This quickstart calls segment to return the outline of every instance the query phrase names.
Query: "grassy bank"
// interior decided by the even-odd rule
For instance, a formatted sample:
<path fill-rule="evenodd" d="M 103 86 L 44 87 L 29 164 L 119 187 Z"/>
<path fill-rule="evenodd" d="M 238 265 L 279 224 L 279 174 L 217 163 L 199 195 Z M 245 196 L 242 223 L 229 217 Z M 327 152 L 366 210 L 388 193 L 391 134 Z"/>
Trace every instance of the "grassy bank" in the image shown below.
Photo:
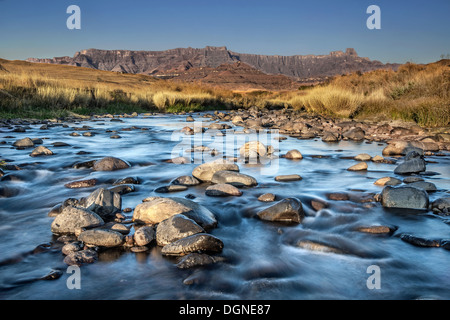
<path fill-rule="evenodd" d="M 450 122 L 450 60 L 442 60 L 442 61 L 427 65 L 406 64 L 400 67 L 397 72 L 382 70 L 375 71 L 363 74 L 357 73 L 349 75 L 336 77 L 329 83 L 309 89 L 282 95 L 275 98 L 279 102 L 284 102 L 298 109 L 303 109 L 309 112 L 323 114 L 335 117 L 361 119 L 414 121 L 420 125 L 429 127 L 438 126 L 448 126 Z"/>

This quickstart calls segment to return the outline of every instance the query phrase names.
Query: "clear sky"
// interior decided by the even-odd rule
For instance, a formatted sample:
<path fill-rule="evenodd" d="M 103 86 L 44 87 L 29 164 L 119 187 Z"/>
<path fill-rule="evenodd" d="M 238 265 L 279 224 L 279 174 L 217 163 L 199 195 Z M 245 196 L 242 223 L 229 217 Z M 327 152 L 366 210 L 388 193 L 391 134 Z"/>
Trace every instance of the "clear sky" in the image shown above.
<path fill-rule="evenodd" d="M 450 0 L 316 0 L 312 1 L 292 0 L 132 0 L 125 1 L 113 0 L 0 0 L 0 57 L 13 60 L 37 57 L 73 56 L 76 51 L 92 48 L 105 49 L 162 50 L 183 47 L 227 46 L 230 50 L 241 53 L 252 53 L 274 55 L 327 54 L 331 51 L 344 50 L 349 47 L 355 48 L 359 55 L 384 62 L 407 62 L 426 63 L 438 60 L 442 54 L 450 54 Z M 67 15 L 66 10 L 69 5 L 78 5 L 81 10 L 81 30 L 69 30 L 66 26 Z M 381 30 L 369 30 L 365 24 L 370 15 L 365 12 L 370 5 L 378 5 L 381 9 Z"/>

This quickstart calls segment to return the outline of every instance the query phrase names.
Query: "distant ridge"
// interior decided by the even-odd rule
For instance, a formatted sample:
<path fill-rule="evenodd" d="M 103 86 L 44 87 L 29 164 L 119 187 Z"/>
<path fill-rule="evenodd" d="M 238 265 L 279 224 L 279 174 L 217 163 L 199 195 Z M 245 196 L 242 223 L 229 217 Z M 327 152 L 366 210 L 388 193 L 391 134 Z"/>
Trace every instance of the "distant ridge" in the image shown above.
<path fill-rule="evenodd" d="M 350 48 L 345 51 L 334 51 L 327 55 L 298 55 L 290 56 L 245 54 L 233 52 L 224 47 L 208 47 L 198 49 L 194 48 L 180 48 L 161 51 L 102 50 L 98 49 L 91 49 L 79 51 L 72 57 L 58 57 L 46 59 L 28 58 L 27 62 L 58 64 L 86 67 L 101 70 L 175 78 L 184 72 L 193 68 L 216 68 L 225 64 L 234 64 L 238 62 L 244 63 L 262 72 L 272 75 L 282 75 L 299 80 L 334 76 L 359 71 L 363 73 L 379 69 L 397 69 L 400 64 L 383 64 L 382 62 L 358 56 L 355 49 Z"/>

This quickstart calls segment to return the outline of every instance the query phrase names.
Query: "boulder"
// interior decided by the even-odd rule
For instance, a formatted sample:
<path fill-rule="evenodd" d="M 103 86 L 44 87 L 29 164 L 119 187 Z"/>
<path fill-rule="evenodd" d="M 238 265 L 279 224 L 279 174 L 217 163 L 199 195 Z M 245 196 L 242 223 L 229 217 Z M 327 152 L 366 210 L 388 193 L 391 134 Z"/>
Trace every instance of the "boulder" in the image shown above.
<path fill-rule="evenodd" d="M 164 246 L 168 244 L 186 237 L 196 234 L 201 233 L 205 233 L 205 230 L 201 227 L 193 220 L 189 218 L 182 214 L 177 214 L 159 223 L 156 230 L 156 241 L 159 246 Z"/>
<path fill-rule="evenodd" d="M 258 212 L 257 215 L 260 219 L 268 221 L 292 222 L 296 223 L 300 223 L 303 219 L 305 215 L 304 213 L 302 204 L 300 200 L 296 198 L 286 198 L 265 209 Z"/>
<path fill-rule="evenodd" d="M 325 142 L 338 142 L 340 139 L 341 138 L 339 133 L 338 132 L 330 131 L 325 131 L 322 136 L 322 141 Z"/>
<path fill-rule="evenodd" d="M 271 202 L 275 201 L 276 197 L 274 194 L 270 193 L 265 193 L 267 194 L 262 194 L 262 195 L 258 197 L 258 201 L 265 202 Z"/>
<path fill-rule="evenodd" d="M 192 186 L 200 184 L 199 180 L 191 176 L 180 176 L 172 181 L 171 184 L 178 185 L 188 186 Z"/>
<path fill-rule="evenodd" d="M 215 263 L 219 260 L 221 260 L 215 257 L 202 253 L 203 254 L 195 253 L 191 253 L 180 259 L 181 260 L 177 263 L 177 267 L 180 269 L 187 269 L 202 266 L 209 265 Z"/>
<path fill-rule="evenodd" d="M 427 192 L 422 189 L 406 186 L 395 187 L 387 186 L 382 190 L 381 197 L 381 202 L 383 207 L 394 208 L 422 209 L 428 209 L 429 199 Z"/>
<path fill-rule="evenodd" d="M 409 186 L 419 188 L 424 190 L 428 192 L 433 192 L 437 190 L 436 185 L 430 182 L 422 181 L 418 181 L 416 182 L 410 183 Z"/>
<path fill-rule="evenodd" d="M 304 158 L 303 157 L 299 150 L 294 149 L 287 152 L 284 157 L 287 159 L 295 160 L 299 160 Z"/>
<path fill-rule="evenodd" d="M 113 217 L 117 212 L 121 211 L 122 203 L 121 196 L 117 193 L 103 188 L 99 188 L 94 191 L 87 197 L 80 199 L 79 204 L 80 206 L 92 211 L 96 213 L 103 218 Z"/>
<path fill-rule="evenodd" d="M 217 184 L 230 184 L 237 187 L 241 187 L 246 186 L 248 187 L 255 186 L 258 184 L 255 178 L 248 175 L 233 171 L 222 170 L 215 172 L 211 179 L 211 182 Z"/>
<path fill-rule="evenodd" d="M 390 177 L 384 177 L 375 181 L 374 184 L 380 186 L 387 186 L 385 185 L 393 186 L 398 185 L 402 183 L 402 181 L 396 178 Z"/>
<path fill-rule="evenodd" d="M 213 213 L 206 208 L 193 201 L 186 199 L 173 197 L 167 198 L 153 197 L 152 199 L 136 206 L 133 216 L 133 220 L 147 224 L 157 224 L 177 214 L 183 214 L 194 221 L 205 229 L 205 230 L 213 228 L 217 225 L 217 221 Z"/>
<path fill-rule="evenodd" d="M 141 246 L 145 246 L 151 243 L 156 237 L 154 228 L 151 226 L 144 226 L 137 228 L 133 236 L 136 245 Z"/>
<path fill-rule="evenodd" d="M 38 146 L 32 151 L 30 155 L 31 157 L 42 156 L 46 156 L 53 155 L 53 152 L 47 148 L 43 146 Z"/>
<path fill-rule="evenodd" d="M 245 158 L 257 158 L 266 156 L 268 153 L 267 147 L 262 143 L 258 141 L 252 141 L 245 143 L 240 149 L 240 155 Z"/>
<path fill-rule="evenodd" d="M 192 172 L 192 176 L 196 178 L 201 181 L 211 181 L 214 174 L 218 171 L 234 171 L 238 172 L 239 168 L 236 164 L 232 163 L 226 162 L 220 159 L 221 160 L 205 163 L 200 165 L 195 168 Z"/>
<path fill-rule="evenodd" d="M 74 265 L 81 266 L 85 264 L 88 264 L 93 263 L 98 260 L 98 255 L 96 251 L 89 249 L 85 250 L 77 251 L 71 253 L 65 257 L 64 262 L 68 265 Z"/>
<path fill-rule="evenodd" d="M 218 184 L 207 187 L 205 194 L 208 196 L 222 197 L 229 196 L 240 196 L 243 194 L 242 193 L 239 189 L 234 186 L 230 184 L 224 183 L 220 183 L 222 184 Z"/>
<path fill-rule="evenodd" d="M 182 256 L 186 255 L 190 253 L 217 253 L 222 251 L 224 245 L 222 241 L 216 237 L 209 234 L 204 233 L 201 233 L 186 237 L 171 243 L 163 247 L 161 253 L 167 256 Z"/>
<path fill-rule="evenodd" d="M 95 229 L 93 230 L 88 230 L 84 231 L 78 236 L 78 240 L 83 242 L 88 245 L 103 247 L 115 247 L 119 246 L 123 243 L 124 237 L 121 233 L 111 230 L 105 230 Z"/>
<path fill-rule="evenodd" d="M 113 171 L 118 170 L 125 169 L 130 167 L 130 164 L 129 164 L 123 160 L 113 157 L 106 157 L 94 162 L 93 169 L 96 171 Z"/>
<path fill-rule="evenodd" d="M 19 148 L 30 148 L 34 147 L 34 143 L 33 142 L 30 138 L 26 137 L 26 138 L 21 139 L 14 142 L 13 145 L 14 147 Z"/>
<path fill-rule="evenodd" d="M 403 161 L 395 168 L 394 173 L 402 175 L 418 173 L 426 171 L 426 164 L 424 159 L 422 155 L 415 151 L 410 151 L 405 157 Z"/>
<path fill-rule="evenodd" d="M 366 162 L 361 162 L 352 166 L 347 169 L 349 171 L 362 171 L 367 170 L 368 166 Z"/>
<path fill-rule="evenodd" d="M 91 228 L 100 226 L 104 224 L 103 220 L 100 216 L 93 212 L 87 209 L 70 206 L 67 206 L 62 209 L 61 213 L 57 215 L 51 225 L 51 231 L 56 234 L 63 234 L 74 233 L 79 228 Z"/>
<path fill-rule="evenodd" d="M 364 140 L 365 136 L 365 134 L 364 130 L 359 127 L 355 127 L 343 133 L 343 137 L 348 139 L 356 141 L 360 141 Z"/>
<path fill-rule="evenodd" d="M 361 153 L 363 154 L 359 154 L 353 158 L 356 160 L 359 161 L 369 161 L 373 158 L 368 154 L 366 153 Z"/>
<path fill-rule="evenodd" d="M 385 147 L 382 152 L 383 155 L 386 156 L 407 155 L 406 154 L 411 151 L 416 151 L 423 154 L 423 150 L 419 148 L 413 146 L 410 142 L 402 140 L 392 140 L 388 142 L 388 146 Z"/>

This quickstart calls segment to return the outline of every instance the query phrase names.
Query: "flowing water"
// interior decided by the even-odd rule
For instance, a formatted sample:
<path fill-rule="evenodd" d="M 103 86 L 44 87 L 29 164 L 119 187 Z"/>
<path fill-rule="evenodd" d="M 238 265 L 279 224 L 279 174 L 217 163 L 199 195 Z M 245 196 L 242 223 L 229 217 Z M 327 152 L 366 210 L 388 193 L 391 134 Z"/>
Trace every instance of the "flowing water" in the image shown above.
<path fill-rule="evenodd" d="M 204 195 L 207 184 L 190 187 L 185 191 L 167 194 L 154 193 L 155 188 L 167 185 L 178 176 L 190 175 L 198 163 L 178 164 L 164 162 L 189 144 L 209 146 L 237 154 L 240 146 L 246 141 L 254 140 L 254 134 L 232 133 L 222 136 L 199 134 L 188 136 L 176 132 L 187 125 L 186 116 L 160 115 L 148 117 L 124 118 L 119 122 L 104 119 L 92 120 L 39 130 L 40 125 L 30 125 L 26 132 L 12 132 L 12 128 L 1 128 L 0 139 L 7 142 L 0 145 L 0 156 L 10 164 L 19 164 L 22 170 L 8 172 L 12 179 L 0 182 L 0 186 L 7 189 L 11 196 L 0 198 L 0 299 L 318 299 L 383 299 L 450 298 L 450 251 L 440 248 L 421 248 L 402 241 L 397 234 L 406 233 L 425 238 L 450 239 L 448 219 L 431 213 L 408 210 L 386 210 L 379 203 L 359 201 L 361 195 L 380 192 L 383 188 L 372 184 L 377 178 L 393 176 L 394 164 L 370 162 L 366 172 L 350 172 L 345 169 L 358 162 L 349 158 L 361 153 L 380 156 L 385 144 L 343 141 L 334 144 L 324 143 L 320 139 L 302 140 L 290 137 L 280 142 L 268 139 L 266 144 L 273 144 L 279 156 L 294 148 L 300 150 L 305 158 L 297 161 L 279 158 L 265 164 L 238 163 L 241 172 L 257 178 L 258 186 L 244 189 L 241 197 L 216 198 Z M 81 267 L 81 289 L 69 290 L 66 282 L 69 276 L 59 245 L 49 229 L 53 219 L 47 215 L 52 207 L 69 198 L 80 198 L 100 187 L 109 187 L 115 180 L 131 176 L 140 178 L 141 184 L 135 186 L 135 191 L 122 196 L 122 208 L 133 208 L 145 198 L 151 196 L 195 196 L 195 200 L 215 213 L 219 226 L 209 232 L 222 240 L 224 261 L 205 267 L 183 270 L 176 268 L 176 259 L 161 256 L 161 248 L 155 245 L 147 252 L 137 253 L 122 249 L 110 249 L 99 253 L 99 261 Z M 278 198 L 296 197 L 302 200 L 307 216 L 301 224 L 293 225 L 265 222 L 256 218 L 256 212 L 271 205 L 257 200 L 257 196 L 270 192 Z M 436 184 L 438 191 L 430 194 L 430 201 L 445 195 L 450 188 L 450 155 L 429 156 L 425 180 Z M 74 163 L 112 156 L 128 161 L 132 168 L 111 172 L 96 172 L 91 169 L 73 169 Z M 19 150 L 12 147 L 13 142 L 24 137 L 43 138 L 43 145 L 55 152 L 53 156 L 30 158 L 31 149 Z M 337 244 L 346 250 L 345 254 L 312 251 L 295 245 L 301 239 Z M 360 226 L 384 225 L 397 228 L 393 235 L 375 235 L 354 231 Z M 79 189 L 64 188 L 65 183 L 96 177 L 99 182 L 95 187 Z M 379 289 L 368 289 L 367 282 L 372 273 L 370 266 L 379 267 Z M 277 183 L 273 177 L 284 174 L 300 174 L 303 180 Z M 311 207 L 311 199 L 322 199 L 329 202 L 329 208 L 318 213 Z M 338 201 L 326 200 L 329 192 L 348 192 L 351 200 Z M 86 124 L 95 135 L 91 137 L 68 135 Z M 39 280 L 53 270 L 63 271 L 62 276 L 55 280 Z M 123 138 L 111 140 L 107 130 L 116 131 Z M 66 142 L 69 146 L 53 147 L 53 142 Z"/>

